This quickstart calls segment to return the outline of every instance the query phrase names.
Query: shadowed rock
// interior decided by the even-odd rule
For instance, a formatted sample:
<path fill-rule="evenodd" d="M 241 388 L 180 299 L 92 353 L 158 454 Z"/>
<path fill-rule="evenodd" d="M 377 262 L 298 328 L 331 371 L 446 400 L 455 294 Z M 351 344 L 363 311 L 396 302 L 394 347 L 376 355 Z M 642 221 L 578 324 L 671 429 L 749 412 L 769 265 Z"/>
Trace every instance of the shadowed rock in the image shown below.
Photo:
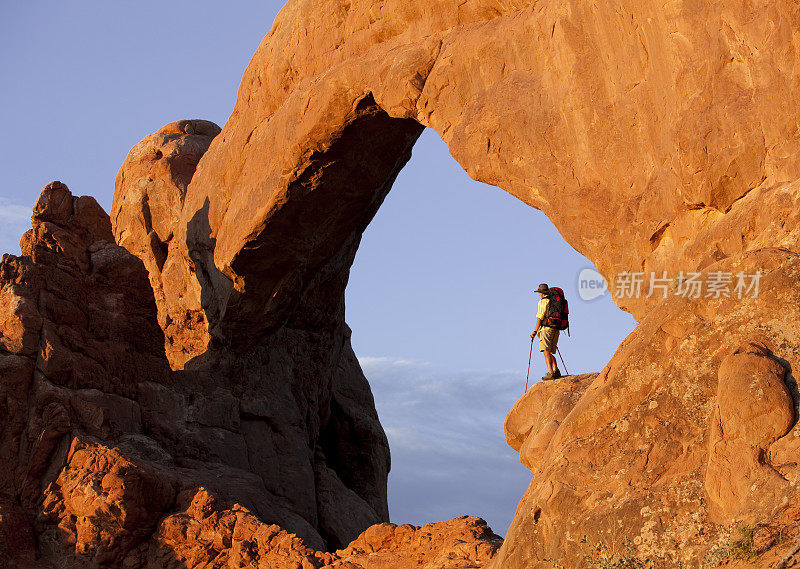
<path fill-rule="evenodd" d="M 387 519 L 386 486 L 388 451 L 366 380 L 350 371 L 359 367 L 348 345 L 335 340 L 334 330 L 281 330 L 277 347 L 262 343 L 238 357 L 208 359 L 215 367 L 178 371 L 170 370 L 153 296 L 142 261 L 114 243 L 108 217 L 91 197 L 74 198 L 65 185 L 55 182 L 45 188 L 34 209 L 33 228 L 22 237 L 22 257 L 5 256 L 0 267 L 0 294 L 4 300 L 0 331 L 1 455 L 10 467 L 0 472 L 0 533 L 18 535 L 21 544 L 34 530 L 43 564 L 58 557 L 65 566 L 108 565 L 143 566 L 142 548 L 161 548 L 160 520 L 185 506 L 178 497 L 201 487 L 225 503 L 247 509 L 264 522 L 279 524 L 317 551 L 346 545 L 370 525 Z M 22 550 L 21 561 L 34 553 Z"/>

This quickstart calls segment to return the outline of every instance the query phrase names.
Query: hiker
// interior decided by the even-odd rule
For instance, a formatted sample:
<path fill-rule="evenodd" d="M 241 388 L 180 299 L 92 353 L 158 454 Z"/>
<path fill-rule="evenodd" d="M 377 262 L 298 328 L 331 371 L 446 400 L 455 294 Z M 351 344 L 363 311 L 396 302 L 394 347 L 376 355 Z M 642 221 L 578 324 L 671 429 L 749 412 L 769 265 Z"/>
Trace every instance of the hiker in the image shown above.
<path fill-rule="evenodd" d="M 541 283 L 536 291 L 540 296 L 537 312 L 537 321 L 536 328 L 531 335 L 532 341 L 538 333 L 540 351 L 543 352 L 548 371 L 541 380 L 551 380 L 561 378 L 561 373 L 558 368 L 555 356 L 561 325 L 556 320 L 562 317 L 559 310 L 554 316 L 553 312 L 557 307 L 550 304 L 560 302 L 566 304 L 562 294 L 555 299 L 551 299 L 551 290 L 547 284 Z M 555 292 L 561 289 L 554 289 Z"/>

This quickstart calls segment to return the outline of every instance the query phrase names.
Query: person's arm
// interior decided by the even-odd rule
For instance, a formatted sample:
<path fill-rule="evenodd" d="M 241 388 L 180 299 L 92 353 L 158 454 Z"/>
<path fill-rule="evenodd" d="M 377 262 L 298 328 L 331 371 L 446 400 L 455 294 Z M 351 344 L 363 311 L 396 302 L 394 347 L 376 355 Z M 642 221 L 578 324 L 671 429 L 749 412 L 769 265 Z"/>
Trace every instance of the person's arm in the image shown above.
<path fill-rule="evenodd" d="M 546 308 L 546 304 L 543 302 L 547 299 L 542 299 L 539 303 L 537 310 L 537 322 L 535 330 L 531 333 L 531 338 L 534 338 L 540 329 L 541 328 L 544 315 Z"/>
<path fill-rule="evenodd" d="M 531 338 L 535 338 L 538 332 L 541 327 L 542 319 L 537 317 L 537 322 L 535 330 L 531 333 Z"/>

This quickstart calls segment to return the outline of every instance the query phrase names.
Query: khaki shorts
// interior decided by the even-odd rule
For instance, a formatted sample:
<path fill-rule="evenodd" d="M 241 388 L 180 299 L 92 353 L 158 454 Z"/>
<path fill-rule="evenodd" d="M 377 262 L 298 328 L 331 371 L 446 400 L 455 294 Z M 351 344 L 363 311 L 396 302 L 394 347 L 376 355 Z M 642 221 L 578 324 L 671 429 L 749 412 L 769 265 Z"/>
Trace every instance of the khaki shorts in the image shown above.
<path fill-rule="evenodd" d="M 555 353 L 557 349 L 557 344 L 560 332 L 558 329 L 550 327 L 542 327 L 539 331 L 539 341 L 540 351 L 547 351 L 551 353 Z"/>

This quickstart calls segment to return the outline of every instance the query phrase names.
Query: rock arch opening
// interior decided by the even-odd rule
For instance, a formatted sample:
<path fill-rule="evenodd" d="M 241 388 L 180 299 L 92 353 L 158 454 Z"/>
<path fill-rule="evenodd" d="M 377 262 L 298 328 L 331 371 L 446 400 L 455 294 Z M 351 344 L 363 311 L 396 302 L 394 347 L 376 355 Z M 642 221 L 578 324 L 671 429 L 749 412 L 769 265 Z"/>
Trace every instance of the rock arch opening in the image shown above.
<path fill-rule="evenodd" d="M 410 118 L 391 118 L 370 93 L 354 101 L 327 141 L 299 155 L 296 167 L 279 175 L 253 161 L 264 156 L 251 156 L 248 146 L 261 143 L 258 124 L 249 131 L 240 150 L 242 163 L 232 159 L 218 175 L 234 188 L 216 191 L 203 177 L 212 175 L 202 158 L 204 149 L 225 142 L 224 134 L 199 121 L 183 121 L 166 127 L 134 148 L 120 173 L 113 216 L 118 241 L 143 259 L 151 277 L 171 363 L 195 389 L 205 389 L 210 399 L 220 382 L 237 398 L 260 400 L 278 397 L 296 412 L 291 436 L 271 419 L 271 405 L 240 403 L 240 420 L 249 467 L 329 544 L 340 547 L 367 523 L 387 518 L 386 479 L 389 467 L 386 439 L 376 415 L 370 391 L 351 346 L 350 331 L 345 322 L 344 297 L 349 272 L 363 233 L 411 155 L 411 149 L 424 127 Z M 274 452 L 259 440 L 290 439 L 287 464 L 307 490 L 293 493 L 279 481 L 279 471 L 258 455 Z M 321 486 L 329 489 L 341 504 L 320 504 L 311 498 Z M 162 223 L 170 208 L 153 210 L 169 192 L 180 197 L 169 203 L 177 222 Z M 346 525 L 332 520 L 343 507 L 357 512 Z M 536 277 L 528 277 L 523 287 L 527 296 Z M 185 149 L 198 150 L 186 157 Z"/>
<path fill-rule="evenodd" d="M 589 262 L 567 244 L 544 215 L 497 188 L 472 180 L 448 152 L 446 145 L 434 131 L 428 128 L 417 141 L 410 161 L 401 172 L 381 208 L 364 234 L 348 283 L 346 320 L 353 331 L 352 344 L 375 396 L 378 413 L 387 432 L 392 453 L 392 471 L 389 477 L 389 506 L 393 521 L 419 524 L 471 512 L 479 513 L 500 534 L 504 533 L 531 474 L 505 442 L 501 428 L 506 414 L 523 391 L 532 322 L 538 296 L 531 292 L 541 279 L 566 288 L 573 304 L 573 325 L 578 334 L 561 342 L 570 372 L 600 371 L 634 323 L 631 318 L 608 299 L 583 304 L 575 293 L 575 279 Z M 537 352 L 532 365 L 532 384 L 544 374 L 542 359 Z"/>
<path fill-rule="evenodd" d="M 209 459 L 255 474 L 279 505 L 266 515 L 321 548 L 342 548 L 369 525 L 388 519 L 386 490 L 389 456 L 385 435 L 375 412 L 372 396 L 350 345 L 350 332 L 344 321 L 344 289 L 360 236 L 384 198 L 423 127 L 413 120 L 391 118 L 368 94 L 355 101 L 329 142 L 305 154 L 296 170 L 278 176 L 287 185 L 279 191 L 246 171 L 253 163 L 241 167 L 237 184 L 253 183 L 252 193 L 234 194 L 220 200 L 195 180 L 204 172 L 201 157 L 219 131 L 201 121 L 182 121 L 168 126 L 133 149 L 120 173 L 112 216 L 118 241 L 141 258 L 148 270 L 166 339 L 166 352 L 174 371 L 172 384 L 183 399 L 208 410 L 226 400 L 233 420 L 217 446 L 210 431 L 201 435 Z M 198 169 L 188 187 L 174 173 L 188 164 Z M 245 241 L 231 249 L 231 230 Z M 244 142 L 245 147 L 260 136 L 253 130 Z M 193 423 L 206 412 L 194 411 Z M 225 176 L 238 166 L 228 163 Z"/>
<path fill-rule="evenodd" d="M 270 491 L 286 500 L 320 542 L 341 543 L 368 520 L 385 519 L 388 452 L 369 389 L 353 352 L 342 303 L 348 271 L 359 235 L 424 124 L 437 130 L 470 176 L 504 189 L 553 219 L 564 238 L 608 276 L 623 272 L 762 272 L 769 299 L 796 297 L 797 241 L 796 78 L 784 35 L 774 34 L 762 50 L 744 30 L 757 18 L 766 27 L 793 29 L 797 19 L 788 4 L 756 14 L 731 9 L 724 32 L 712 11 L 674 13 L 669 7 L 612 3 L 607 11 L 579 3 L 491 4 L 439 10 L 385 10 L 375 25 L 370 6 L 346 10 L 334 31 L 320 27 L 314 14 L 291 4 L 281 13 L 244 74 L 235 111 L 203 156 L 170 216 L 177 219 L 167 244 L 163 270 L 150 271 L 171 363 L 190 377 L 210 377 L 235 392 L 243 418 L 257 421 L 258 440 L 291 441 L 279 463 L 300 485 L 302 492 L 289 492 L 274 475 L 253 466 Z M 770 491 L 752 494 L 745 487 L 746 474 L 724 472 L 732 456 L 710 452 L 702 441 L 718 439 L 729 408 L 748 408 L 747 401 L 717 401 L 717 385 L 742 383 L 728 357 L 778 378 L 774 357 L 797 361 L 796 306 L 727 297 L 710 299 L 652 295 L 644 293 L 618 302 L 642 322 L 596 378 L 524 398 L 515 417 L 537 417 L 513 426 L 507 439 L 537 473 L 522 502 L 498 564 L 514 569 L 539 554 L 579 559 L 579 546 L 563 528 L 573 526 L 602 539 L 604 522 L 617 511 L 627 511 L 622 528 L 652 553 L 665 556 L 679 547 L 683 561 L 701 558 L 724 523 L 736 514 L 723 506 L 729 494 L 766 516 L 776 513 L 790 493 L 783 481 L 797 478 L 796 468 L 784 459 L 796 450 L 782 423 L 752 445 L 773 449 L 774 465 L 750 465 Z M 343 180 L 376 150 L 377 173 L 360 190 L 344 181 L 327 187 L 327 180 Z M 129 247 L 146 260 L 153 245 L 145 215 L 144 230 L 127 232 Z M 365 133 L 341 158 L 342 169 L 332 162 L 352 124 Z M 243 403 L 244 399 L 285 401 L 290 414 L 275 422 L 273 408 Z M 670 505 L 665 517 L 643 506 L 660 500 Z M 756 86 L 750 68 L 776 78 Z M 666 521 L 657 534 L 646 531 L 655 515 Z M 336 188 L 354 209 L 337 209 Z M 764 100 L 788 102 L 765 114 Z M 176 137 L 198 133 L 191 120 Z M 709 519 L 689 518 L 699 510 L 709 511 Z M 780 392 L 783 379 L 766 382 Z M 581 517 L 564 520 L 574 509 Z M 135 191 L 148 193 L 147 181 Z M 169 165 L 169 153 L 157 161 Z"/>
<path fill-rule="evenodd" d="M 642 322 L 599 375 L 579 383 L 550 384 L 519 401 L 506 435 L 535 474 L 495 566 L 531 569 L 544 557 L 580 562 L 578 538 L 630 537 L 643 555 L 697 565 L 731 522 L 768 523 L 785 535 L 797 535 L 800 436 L 791 383 L 800 355 L 800 192 L 797 4 L 792 1 L 717 4 L 602 1 L 349 2 L 296 0 L 282 11 L 245 72 L 235 110 L 223 130 L 198 120 L 176 122 L 135 148 L 121 171 L 114 214 L 115 237 L 146 263 L 159 313 L 156 324 L 141 264 L 112 241 L 102 211 L 54 184 L 44 192 L 21 258 L 4 259 L 1 290 L 11 310 L 3 317 L 4 423 L 3 455 L 9 459 L 2 486 L 15 494 L 0 507 L 23 525 L 36 518 L 37 528 L 25 533 L 26 558 L 40 544 L 52 560 L 69 551 L 96 564 L 142 565 L 145 551 L 178 564 L 196 552 L 184 536 L 212 530 L 214 540 L 197 564 L 210 564 L 212 555 L 239 556 L 226 529 L 244 518 L 248 544 L 278 536 L 242 507 L 305 538 L 317 550 L 344 544 L 367 525 L 386 518 L 386 440 L 352 348 L 340 304 L 351 243 L 325 207 L 319 218 L 335 222 L 308 230 L 313 242 L 296 250 L 269 226 L 310 196 L 338 166 L 325 162 L 370 97 L 391 119 L 436 128 L 467 172 L 545 211 L 565 238 L 609 276 L 620 271 L 762 275 L 759 297 L 646 295 L 619 302 Z M 312 566 L 333 563 L 284 534 L 278 538 Z M 353 209 L 368 213 L 383 176 L 368 194 L 351 196 Z M 123 325 L 134 342 L 102 348 Z M 278 280 L 249 247 L 274 257 Z M 156 341 L 158 324 L 164 331 L 171 372 Z M 776 560 L 796 554 L 785 541 L 772 548 Z M 369 140 L 377 149 L 394 139 L 381 136 Z M 91 489 L 110 484 L 103 496 Z"/>
<path fill-rule="evenodd" d="M 274 209 L 258 232 L 248 237 L 247 245 L 234 255 L 225 271 L 233 275 L 233 289 L 218 313 L 219 322 L 211 327 L 226 344 L 241 345 L 243 339 L 267 333 L 284 324 L 290 317 L 307 318 L 312 326 L 315 320 L 332 319 L 340 307 L 338 301 L 362 234 L 382 203 L 400 170 L 410 158 L 412 146 L 424 128 L 414 120 L 392 118 L 376 104 L 370 93 L 358 102 L 333 142 L 326 148 L 312 151 L 301 173 L 287 185 L 284 203 L 270 203 L 265 207 Z M 309 313 L 301 316 L 296 313 L 303 297 L 309 297 Z"/>

